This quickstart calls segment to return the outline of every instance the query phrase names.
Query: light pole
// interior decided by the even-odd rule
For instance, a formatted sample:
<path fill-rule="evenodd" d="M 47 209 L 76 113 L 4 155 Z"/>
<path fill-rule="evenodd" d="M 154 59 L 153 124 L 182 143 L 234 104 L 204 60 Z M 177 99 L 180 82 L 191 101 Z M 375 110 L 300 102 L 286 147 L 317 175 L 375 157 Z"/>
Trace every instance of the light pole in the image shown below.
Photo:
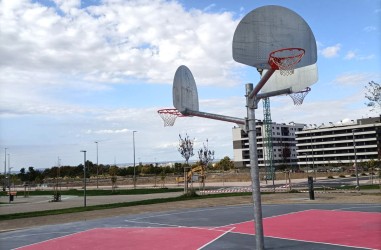
<path fill-rule="evenodd" d="M 83 150 L 79 151 L 84 153 L 84 207 L 86 207 L 86 150 Z"/>
<path fill-rule="evenodd" d="M 309 154 L 305 153 L 302 153 L 302 155 L 305 155 L 306 161 L 307 175 L 308 176 L 309 171 L 308 160 L 307 155 Z"/>
<path fill-rule="evenodd" d="M 98 141 L 95 141 L 96 145 L 96 153 L 97 165 L 96 172 L 96 176 L 97 190 L 99 186 L 98 185 L 98 168 L 99 170 L 98 161 Z"/>
<path fill-rule="evenodd" d="M 133 179 L 134 189 L 136 189 L 136 173 L 135 158 L 135 133 L 138 131 L 133 131 L 133 162 L 134 172 Z"/>
<path fill-rule="evenodd" d="M 11 170 L 12 168 L 10 166 L 10 155 L 8 152 L 7 156 L 8 154 L 8 187 L 10 193 L 11 190 Z"/>
<path fill-rule="evenodd" d="M 352 129 L 353 143 L 354 150 L 355 162 L 354 164 L 355 166 L 356 184 L 357 183 L 356 189 L 359 191 L 360 189 L 359 178 L 358 174 L 357 159 L 356 145 L 355 141 L 355 137 L 354 132 L 358 130 L 359 129 Z"/>
<path fill-rule="evenodd" d="M 5 148 L 5 152 L 4 167 L 4 184 L 3 191 L 7 190 L 6 189 L 6 181 L 7 183 L 6 176 L 7 175 L 6 168 L 6 164 L 7 166 L 6 161 L 7 152 L 6 154 L 7 148 Z"/>
<path fill-rule="evenodd" d="M 316 181 L 316 171 L 314 165 L 314 154 L 312 142 L 312 131 L 310 131 L 310 142 L 312 153 L 312 170 L 313 168 L 315 183 Z"/>

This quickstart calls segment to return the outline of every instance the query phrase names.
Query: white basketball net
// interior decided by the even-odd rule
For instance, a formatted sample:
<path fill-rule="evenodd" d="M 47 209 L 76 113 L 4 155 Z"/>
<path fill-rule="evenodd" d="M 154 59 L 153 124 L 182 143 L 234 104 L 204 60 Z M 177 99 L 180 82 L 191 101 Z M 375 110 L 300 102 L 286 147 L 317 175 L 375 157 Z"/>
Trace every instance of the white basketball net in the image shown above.
<path fill-rule="evenodd" d="M 308 94 L 311 89 L 308 86 L 306 89 L 299 92 L 297 92 L 289 94 L 289 96 L 293 99 L 294 103 L 294 105 L 298 106 L 302 104 L 306 95 Z"/>
<path fill-rule="evenodd" d="M 179 116 L 183 116 L 180 112 L 175 109 L 160 109 L 162 110 L 158 110 L 158 113 L 164 122 L 164 126 L 173 126 L 177 117 Z"/>
<path fill-rule="evenodd" d="M 278 50 L 270 53 L 269 62 L 270 66 L 274 69 L 279 69 L 281 75 L 286 76 L 292 75 L 294 73 L 295 65 L 300 62 L 301 58 L 304 56 L 305 50 L 300 48 L 287 48 L 285 49 Z"/>

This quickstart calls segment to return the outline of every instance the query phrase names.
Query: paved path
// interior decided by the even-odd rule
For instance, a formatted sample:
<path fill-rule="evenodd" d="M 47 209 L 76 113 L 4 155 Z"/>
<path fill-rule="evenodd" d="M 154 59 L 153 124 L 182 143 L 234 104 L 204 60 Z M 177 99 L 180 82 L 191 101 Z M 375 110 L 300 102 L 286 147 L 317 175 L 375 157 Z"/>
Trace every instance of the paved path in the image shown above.
<path fill-rule="evenodd" d="M 0 198 L 0 202 L 6 203 L 0 206 L 0 214 L 5 214 L 38 211 L 60 209 L 74 207 L 80 207 L 84 205 L 84 197 L 72 196 L 65 196 L 65 195 L 61 197 L 62 201 L 60 202 L 51 202 L 53 196 L 31 196 L 25 199 L 23 196 L 15 197 L 15 201 L 10 204 L 6 204 L 8 201 L 8 197 L 4 196 Z M 128 202 L 152 199 L 160 198 L 164 198 L 175 197 L 182 195 L 182 192 L 172 192 L 168 193 L 163 193 L 140 195 L 120 195 L 98 196 L 87 196 L 86 203 L 87 206 L 116 203 Z"/>

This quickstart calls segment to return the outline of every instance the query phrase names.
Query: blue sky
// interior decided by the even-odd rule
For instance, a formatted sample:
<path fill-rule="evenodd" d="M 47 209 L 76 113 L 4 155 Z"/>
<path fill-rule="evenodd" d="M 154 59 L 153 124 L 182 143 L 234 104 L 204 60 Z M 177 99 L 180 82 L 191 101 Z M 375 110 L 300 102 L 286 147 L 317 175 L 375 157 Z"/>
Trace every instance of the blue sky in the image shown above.
<path fill-rule="evenodd" d="M 144 162 L 183 160 L 177 150 L 178 135 L 187 133 L 195 139 L 195 150 L 199 149 L 207 139 L 217 158 L 233 157 L 231 129 L 234 124 L 195 118 L 178 118 L 174 127 L 165 127 L 156 112 L 159 108 L 172 107 L 172 80 L 177 67 L 183 64 L 192 69 L 198 88 L 201 111 L 241 117 L 245 117 L 244 83 L 256 82 L 260 79 L 255 69 L 234 62 L 232 58 L 231 43 L 234 31 L 239 21 L 253 9 L 266 5 L 280 5 L 295 11 L 308 22 L 316 38 L 318 49 L 318 59 L 319 81 L 313 85 L 302 106 L 294 106 L 290 98 L 285 96 L 271 98 L 272 121 L 285 123 L 294 122 L 314 124 L 355 120 L 362 117 L 377 116 L 380 112 L 370 112 L 364 104 L 364 86 L 370 81 L 380 82 L 381 0 L 257 1 L 232 1 L 228 0 L 210 1 L 174 1 L 142 0 L 138 1 L 20 0 L 0 0 L 0 137 L 0 163 L 4 163 L 4 147 L 8 150 L 12 172 L 24 167 L 46 168 L 56 165 L 59 156 L 62 165 L 78 165 L 83 161 L 81 150 L 88 150 L 87 156 L 90 161 L 96 162 L 96 148 L 95 141 L 99 141 L 99 162 L 105 164 L 133 162 L 132 131 L 136 129 L 136 160 Z M 263 111 L 261 105 L 257 111 L 257 117 L 261 119 Z"/>

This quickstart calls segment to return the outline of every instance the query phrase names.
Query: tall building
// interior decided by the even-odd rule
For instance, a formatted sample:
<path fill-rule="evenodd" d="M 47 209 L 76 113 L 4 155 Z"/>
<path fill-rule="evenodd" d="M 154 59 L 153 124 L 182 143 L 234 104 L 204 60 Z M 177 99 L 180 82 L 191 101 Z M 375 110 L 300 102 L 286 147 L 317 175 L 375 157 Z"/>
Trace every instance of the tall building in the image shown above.
<path fill-rule="evenodd" d="M 311 125 L 304 127 L 304 129 L 296 132 L 296 141 L 298 165 L 303 168 L 324 168 L 333 166 L 337 167 L 352 166 L 356 160 L 358 167 L 371 160 L 379 161 L 381 158 L 381 116 L 372 118 L 360 119 L 347 123 L 333 124 L 331 121 L 328 125 L 323 124 L 319 126 Z"/>
<path fill-rule="evenodd" d="M 306 124 L 299 124 L 291 122 L 290 124 L 284 124 L 272 123 L 272 141 L 273 159 L 274 167 L 276 168 L 282 165 L 289 167 L 292 166 L 297 166 L 297 156 L 295 135 L 297 131 L 302 131 Z M 249 142 L 247 133 L 239 127 L 234 127 L 232 131 L 233 135 L 234 164 L 236 168 L 250 167 Z M 264 124 L 262 121 L 258 121 L 256 127 L 257 142 L 258 162 L 260 168 L 265 168 L 268 161 L 266 158 L 266 150 L 268 150 L 264 142 L 266 137 Z"/>

